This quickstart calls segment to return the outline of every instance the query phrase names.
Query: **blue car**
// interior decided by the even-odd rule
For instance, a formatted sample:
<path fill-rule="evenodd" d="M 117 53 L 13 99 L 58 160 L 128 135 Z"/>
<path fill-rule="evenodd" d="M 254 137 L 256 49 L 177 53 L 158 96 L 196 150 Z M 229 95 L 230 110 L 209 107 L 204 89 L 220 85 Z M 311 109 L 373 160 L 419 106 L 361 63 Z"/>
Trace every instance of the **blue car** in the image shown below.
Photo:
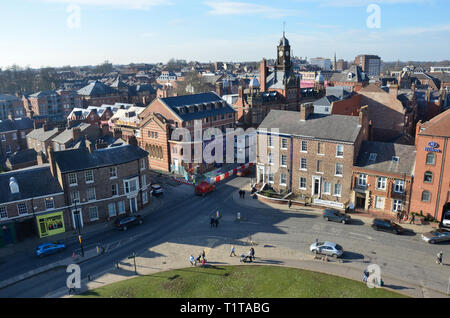
<path fill-rule="evenodd" d="M 38 246 L 36 250 L 36 254 L 38 257 L 42 257 L 44 256 L 53 254 L 61 251 L 65 249 L 66 247 L 67 246 L 63 243 L 43 243 Z"/>

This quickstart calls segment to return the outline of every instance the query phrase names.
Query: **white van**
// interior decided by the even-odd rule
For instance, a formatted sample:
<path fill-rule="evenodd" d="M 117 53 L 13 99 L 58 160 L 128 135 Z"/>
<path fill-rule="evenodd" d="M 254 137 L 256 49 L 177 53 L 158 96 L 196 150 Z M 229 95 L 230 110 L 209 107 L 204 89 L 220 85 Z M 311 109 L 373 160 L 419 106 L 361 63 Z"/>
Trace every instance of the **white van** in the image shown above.
<path fill-rule="evenodd" d="M 447 210 L 444 214 L 443 218 L 442 223 L 445 227 L 450 227 L 450 210 Z"/>

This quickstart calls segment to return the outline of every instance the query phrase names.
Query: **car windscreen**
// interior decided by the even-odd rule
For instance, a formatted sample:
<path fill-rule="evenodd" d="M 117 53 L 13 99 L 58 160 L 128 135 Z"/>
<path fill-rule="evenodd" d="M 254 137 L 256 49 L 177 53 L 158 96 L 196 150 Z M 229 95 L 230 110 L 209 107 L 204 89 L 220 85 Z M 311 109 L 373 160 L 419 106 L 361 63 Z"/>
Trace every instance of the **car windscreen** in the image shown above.
<path fill-rule="evenodd" d="M 342 250 L 343 249 L 340 245 L 336 244 L 336 247 L 335 245 L 336 250 Z"/>

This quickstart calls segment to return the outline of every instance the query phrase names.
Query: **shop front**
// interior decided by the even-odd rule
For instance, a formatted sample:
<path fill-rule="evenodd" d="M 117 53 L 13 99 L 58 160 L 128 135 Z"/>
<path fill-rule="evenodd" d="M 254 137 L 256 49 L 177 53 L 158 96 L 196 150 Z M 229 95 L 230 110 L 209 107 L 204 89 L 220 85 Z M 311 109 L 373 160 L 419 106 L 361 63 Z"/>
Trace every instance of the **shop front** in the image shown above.
<path fill-rule="evenodd" d="M 36 219 L 38 225 L 39 233 L 40 238 L 47 237 L 63 233 L 66 231 L 64 222 L 63 211 L 54 213 L 37 216 Z"/>

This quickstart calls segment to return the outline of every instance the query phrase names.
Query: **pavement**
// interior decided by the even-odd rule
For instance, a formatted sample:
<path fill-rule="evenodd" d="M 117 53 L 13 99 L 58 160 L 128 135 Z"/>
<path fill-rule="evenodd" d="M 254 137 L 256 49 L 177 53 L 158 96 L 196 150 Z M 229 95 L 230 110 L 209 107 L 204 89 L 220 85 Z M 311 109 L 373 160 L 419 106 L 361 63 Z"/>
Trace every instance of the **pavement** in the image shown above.
<path fill-rule="evenodd" d="M 77 294 L 135 277 L 154 274 L 159 272 L 190 267 L 189 258 L 191 254 L 195 257 L 204 249 L 209 266 L 244 265 L 240 261 L 239 255 L 248 253 L 250 246 L 254 246 L 256 258 L 255 262 L 244 266 L 261 265 L 285 266 L 324 273 L 354 280 L 361 281 L 363 271 L 371 261 L 355 262 L 347 260 L 330 261 L 316 260 L 313 255 L 297 249 L 284 246 L 274 246 L 274 241 L 267 238 L 262 241 L 257 240 L 261 237 L 233 238 L 220 232 L 212 233 L 206 237 L 202 237 L 201 242 L 208 244 L 189 244 L 177 243 L 189 240 L 195 241 L 195 237 L 180 237 L 177 242 L 166 242 L 145 250 L 137 254 L 136 260 L 137 274 L 135 274 L 133 260 L 123 259 L 118 267 L 96 275 L 89 280 L 84 279 L 81 290 L 77 290 Z M 446 298 L 450 296 L 440 291 L 407 281 L 391 275 L 383 274 L 384 288 L 410 297 L 421 298 Z M 247 195 L 245 199 L 241 199 L 237 190 L 232 195 L 232 201 L 242 207 L 242 219 L 233 221 L 237 223 L 247 223 L 245 216 L 246 208 L 266 209 L 275 208 L 279 210 L 294 213 L 298 212 L 320 215 L 321 209 L 308 209 L 307 213 L 304 208 L 294 206 L 290 209 L 286 206 L 263 203 L 253 199 Z M 432 226 L 426 225 L 414 225 L 407 224 L 403 226 L 418 233 L 430 230 Z M 46 297 L 73 297 L 67 293 L 67 289 L 63 288 Z M 360 220 L 365 224 L 370 224 L 371 218 L 355 216 L 351 217 Z M 229 257 L 231 245 L 235 245 L 236 257 Z"/>

